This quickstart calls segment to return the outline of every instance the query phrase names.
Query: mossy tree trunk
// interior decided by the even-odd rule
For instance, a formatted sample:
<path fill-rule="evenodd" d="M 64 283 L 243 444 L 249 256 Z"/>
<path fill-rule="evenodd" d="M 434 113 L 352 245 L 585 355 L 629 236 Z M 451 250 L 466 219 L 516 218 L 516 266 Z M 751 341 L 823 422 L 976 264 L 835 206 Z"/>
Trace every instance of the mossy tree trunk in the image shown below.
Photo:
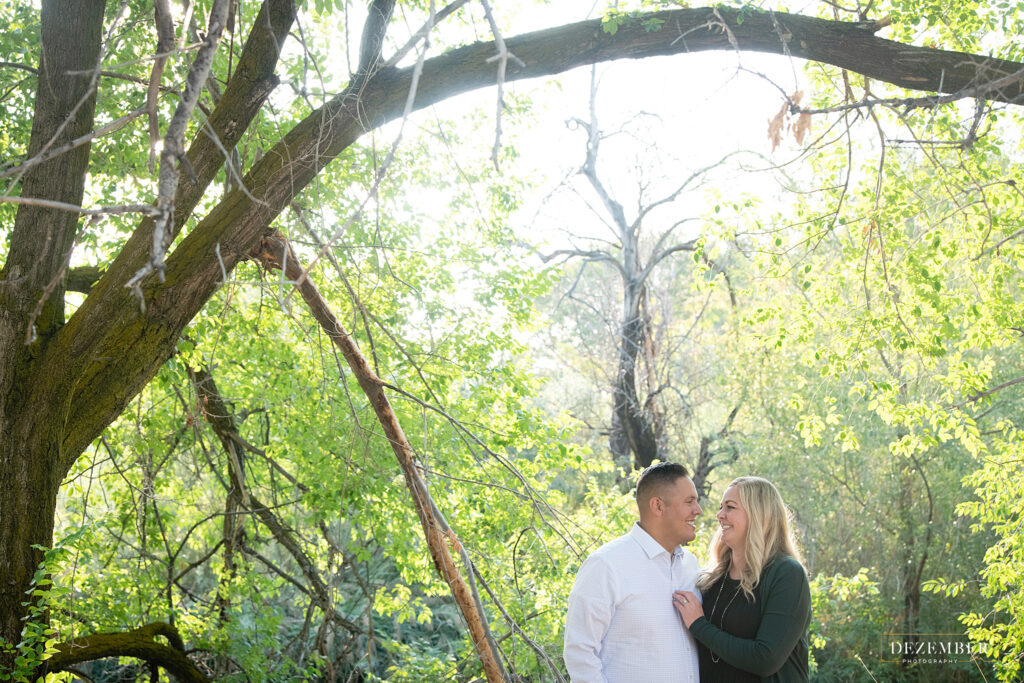
<path fill-rule="evenodd" d="M 9 252 L 0 279 L 0 485 L 0 625 L 0 639 L 18 644 L 25 614 L 26 590 L 43 556 L 35 546 L 49 547 L 51 543 L 58 487 L 73 459 L 64 454 L 63 429 L 74 388 L 74 377 L 63 372 L 63 366 L 47 353 L 64 323 L 64 273 L 80 223 L 77 212 L 23 203 L 17 214 Z M 98 69 L 105 0 L 48 0 L 41 5 L 41 52 L 29 157 L 92 131 L 95 106 L 94 76 Z M 88 143 L 28 170 L 22 180 L 22 197 L 43 198 L 77 207 L 82 201 L 90 153 Z"/>

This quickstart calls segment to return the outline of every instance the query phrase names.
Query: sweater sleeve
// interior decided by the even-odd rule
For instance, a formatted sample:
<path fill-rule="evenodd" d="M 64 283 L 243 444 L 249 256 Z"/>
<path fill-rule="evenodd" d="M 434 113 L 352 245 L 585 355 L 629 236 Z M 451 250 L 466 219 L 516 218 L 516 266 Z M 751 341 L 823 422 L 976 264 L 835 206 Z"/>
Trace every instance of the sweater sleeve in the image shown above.
<path fill-rule="evenodd" d="M 780 670 L 808 627 L 811 613 L 809 583 L 802 567 L 793 557 L 779 556 L 771 563 L 762 576 L 760 595 L 763 601 L 761 621 L 754 639 L 746 639 L 733 636 L 713 625 L 704 617 L 697 618 L 690 626 L 690 633 L 711 651 L 733 666 L 763 677 L 770 676 Z"/>

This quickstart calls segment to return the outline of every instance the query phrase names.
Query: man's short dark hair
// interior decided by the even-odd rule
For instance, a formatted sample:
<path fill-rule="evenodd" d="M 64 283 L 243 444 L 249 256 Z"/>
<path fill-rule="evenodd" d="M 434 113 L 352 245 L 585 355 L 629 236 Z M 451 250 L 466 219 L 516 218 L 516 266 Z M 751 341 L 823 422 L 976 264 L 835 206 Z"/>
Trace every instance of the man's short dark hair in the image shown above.
<path fill-rule="evenodd" d="M 672 486 L 678 479 L 690 476 L 688 471 L 683 465 L 672 462 L 659 462 L 648 467 L 640 475 L 636 489 L 636 501 L 643 501 L 651 497 L 653 491 L 660 489 L 664 486 Z"/>

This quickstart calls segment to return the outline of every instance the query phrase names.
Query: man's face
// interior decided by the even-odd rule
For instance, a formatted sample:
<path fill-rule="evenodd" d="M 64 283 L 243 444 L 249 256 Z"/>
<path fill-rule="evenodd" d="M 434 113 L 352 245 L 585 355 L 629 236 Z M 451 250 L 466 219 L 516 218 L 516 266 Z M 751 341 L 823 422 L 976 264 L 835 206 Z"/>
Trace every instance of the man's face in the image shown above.
<path fill-rule="evenodd" d="M 674 544 L 686 544 L 694 540 L 696 536 L 696 517 L 702 513 L 695 485 L 689 477 L 680 477 L 672 486 L 667 487 L 665 495 L 660 497 L 664 505 L 662 517 L 664 529 Z"/>

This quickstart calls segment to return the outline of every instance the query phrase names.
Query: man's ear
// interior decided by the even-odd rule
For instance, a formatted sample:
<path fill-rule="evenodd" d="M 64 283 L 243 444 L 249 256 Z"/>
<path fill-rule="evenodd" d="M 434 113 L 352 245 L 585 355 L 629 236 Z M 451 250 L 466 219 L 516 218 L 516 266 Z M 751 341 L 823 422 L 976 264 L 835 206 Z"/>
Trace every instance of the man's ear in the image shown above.
<path fill-rule="evenodd" d="M 664 502 L 659 496 L 651 496 L 648 501 L 648 508 L 650 513 L 657 517 L 661 517 L 664 509 Z"/>

